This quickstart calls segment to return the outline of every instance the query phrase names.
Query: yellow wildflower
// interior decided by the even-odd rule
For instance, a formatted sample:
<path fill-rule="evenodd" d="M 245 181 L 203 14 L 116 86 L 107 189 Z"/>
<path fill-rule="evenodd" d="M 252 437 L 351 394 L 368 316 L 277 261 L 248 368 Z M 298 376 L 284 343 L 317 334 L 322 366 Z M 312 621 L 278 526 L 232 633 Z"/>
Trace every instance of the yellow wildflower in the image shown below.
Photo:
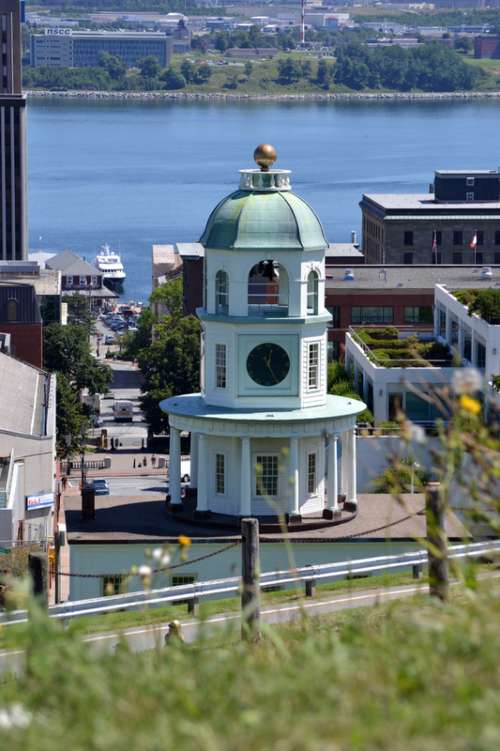
<path fill-rule="evenodd" d="M 465 395 L 460 396 L 459 402 L 462 409 L 472 415 L 478 415 L 481 410 L 481 406 L 480 402 L 476 399 L 464 394 Z"/>
<path fill-rule="evenodd" d="M 185 535 L 181 535 L 178 537 L 178 541 L 182 548 L 183 547 L 187 547 L 191 545 L 191 538 Z"/>

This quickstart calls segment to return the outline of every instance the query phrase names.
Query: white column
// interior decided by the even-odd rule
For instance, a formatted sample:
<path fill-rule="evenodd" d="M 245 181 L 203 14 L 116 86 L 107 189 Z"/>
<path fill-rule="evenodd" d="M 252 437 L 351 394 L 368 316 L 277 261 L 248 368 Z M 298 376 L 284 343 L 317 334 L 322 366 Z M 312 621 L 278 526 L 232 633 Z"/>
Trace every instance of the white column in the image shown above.
<path fill-rule="evenodd" d="M 449 310 L 446 310 L 445 338 L 447 342 L 450 346 L 451 341 L 452 319 L 452 318 L 451 314 Z"/>
<path fill-rule="evenodd" d="M 191 432 L 190 453 L 190 487 L 196 489 L 198 486 L 198 478 L 199 474 L 198 467 L 199 459 L 198 438 L 199 440 L 198 434 Z M 205 475 L 201 474 L 201 478 Z"/>
<path fill-rule="evenodd" d="M 329 438 L 328 455 L 328 476 L 327 499 L 327 507 L 334 512 L 339 512 L 338 499 L 338 457 L 337 453 L 338 445 L 338 436 L 331 434 Z"/>
<path fill-rule="evenodd" d="M 349 472 L 348 470 L 349 456 L 348 433 L 346 432 L 341 434 L 341 464 L 340 491 L 343 496 L 344 494 L 347 501 L 349 498 Z"/>
<path fill-rule="evenodd" d="M 180 493 L 181 489 L 181 465 L 180 442 L 180 432 L 178 429 L 171 427 L 170 432 L 169 479 L 169 490 L 172 505 L 179 505 L 181 502 L 181 497 Z"/>
<path fill-rule="evenodd" d="M 349 493 L 348 500 L 349 502 L 357 505 L 357 471 L 356 448 L 356 440 L 355 427 L 349 433 Z"/>
<path fill-rule="evenodd" d="M 240 499 L 240 516 L 251 516 L 251 483 L 252 479 L 251 464 L 251 455 L 250 438 L 244 436 L 241 440 L 241 476 Z"/>
<path fill-rule="evenodd" d="M 289 472 L 290 494 L 290 514 L 296 516 L 300 515 L 299 502 L 299 460 L 298 437 L 290 437 L 289 458 Z"/>
<path fill-rule="evenodd" d="M 196 441 L 197 447 L 197 457 L 198 475 L 200 479 L 197 496 L 197 511 L 204 512 L 208 510 L 208 484 L 209 486 L 208 469 L 207 444 L 206 438 L 203 434 L 199 434 Z"/>
<path fill-rule="evenodd" d="M 458 340 L 458 344 L 457 345 L 458 349 L 458 353 L 461 359 L 463 358 L 464 340 L 464 330 L 463 325 L 462 325 L 459 320 Z"/>

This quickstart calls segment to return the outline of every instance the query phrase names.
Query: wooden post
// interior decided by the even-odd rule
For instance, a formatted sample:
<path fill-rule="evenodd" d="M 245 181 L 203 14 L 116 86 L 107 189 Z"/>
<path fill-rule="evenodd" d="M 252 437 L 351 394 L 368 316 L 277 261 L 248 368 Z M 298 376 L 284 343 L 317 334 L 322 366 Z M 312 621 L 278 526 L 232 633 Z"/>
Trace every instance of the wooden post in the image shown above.
<path fill-rule="evenodd" d="M 439 483 L 429 483 L 426 490 L 426 516 L 428 553 L 429 587 L 430 595 L 444 601 L 448 600 L 449 590 L 448 545 L 445 528 L 445 515 L 446 505 L 444 495 L 440 491 Z"/>
<path fill-rule="evenodd" d="M 28 568 L 32 583 L 32 587 L 33 595 L 44 608 L 48 608 L 48 572 L 47 557 L 46 553 L 40 552 L 33 552 L 28 555 Z"/>
<path fill-rule="evenodd" d="M 314 579 L 309 579 L 305 581 L 305 596 L 308 597 L 314 597 L 316 592 L 316 583 Z"/>
<path fill-rule="evenodd" d="M 421 578 L 422 574 L 422 565 L 420 564 L 416 564 L 412 566 L 412 575 L 413 579 L 417 580 Z"/>
<path fill-rule="evenodd" d="M 188 608 L 188 614 L 190 614 L 196 616 L 199 614 L 199 599 L 198 597 L 194 597 L 189 600 L 187 604 Z"/>
<path fill-rule="evenodd" d="M 242 593 L 241 597 L 242 619 L 242 637 L 249 640 L 256 641 L 260 638 L 260 598 L 259 575 L 260 571 L 259 538 L 259 524 L 256 518 L 242 518 L 241 523 L 242 547 Z"/>

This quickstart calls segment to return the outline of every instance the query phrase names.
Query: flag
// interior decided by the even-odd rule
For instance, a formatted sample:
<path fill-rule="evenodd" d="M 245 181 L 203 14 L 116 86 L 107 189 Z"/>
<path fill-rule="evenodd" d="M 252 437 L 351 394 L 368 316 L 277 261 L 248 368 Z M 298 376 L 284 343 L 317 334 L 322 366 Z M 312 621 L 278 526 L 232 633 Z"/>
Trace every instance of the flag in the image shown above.
<path fill-rule="evenodd" d="M 435 230 L 433 233 L 432 248 L 432 250 L 435 251 L 437 250 L 437 234 Z"/>
<path fill-rule="evenodd" d="M 469 245 L 470 248 L 475 250 L 477 246 L 477 232 L 475 232 Z"/>

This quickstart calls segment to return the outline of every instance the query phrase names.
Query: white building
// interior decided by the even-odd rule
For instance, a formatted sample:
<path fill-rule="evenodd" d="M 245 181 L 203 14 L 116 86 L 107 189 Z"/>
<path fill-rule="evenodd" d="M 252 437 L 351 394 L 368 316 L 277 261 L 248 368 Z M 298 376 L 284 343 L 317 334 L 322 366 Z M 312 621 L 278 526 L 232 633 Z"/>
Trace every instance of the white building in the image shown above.
<path fill-rule="evenodd" d="M 468 306 L 463 304 L 443 284 L 437 284 L 435 288 L 435 304 L 434 335 L 448 344 L 460 359 L 464 365 L 471 365 L 484 372 L 486 381 L 490 381 L 493 375 L 500 375 L 500 323 L 490 323 L 485 320 L 475 313 L 469 316 Z M 500 289 L 495 292 L 500 295 Z"/>
<path fill-rule="evenodd" d="M 302 515 L 319 514 L 329 518 L 339 513 L 339 495 L 352 507 L 357 506 L 355 422 L 365 405 L 360 402 L 327 394 L 327 326 L 331 318 L 324 305 L 325 253 L 328 247 L 320 222 L 312 209 L 291 191 L 289 170 L 270 170 L 255 151 L 262 168 L 241 170 L 239 189 L 222 200 L 211 214 L 200 242 L 205 247 L 204 306 L 197 311 L 202 324 L 201 393 L 178 396 L 162 401 L 162 409 L 170 415 L 170 490 L 172 507 L 180 507 L 180 431 L 190 431 L 192 447 L 191 464 L 192 487 L 197 488 L 197 513 L 204 516 L 213 513 L 234 516 L 275 516 L 280 513 L 288 514 L 291 520 L 300 520 Z"/>
<path fill-rule="evenodd" d="M 52 512 L 54 507 L 56 438 L 56 377 L 0 352 L 0 546 L 9 547 L 14 540 L 27 540 L 42 541 L 52 534 Z"/>

